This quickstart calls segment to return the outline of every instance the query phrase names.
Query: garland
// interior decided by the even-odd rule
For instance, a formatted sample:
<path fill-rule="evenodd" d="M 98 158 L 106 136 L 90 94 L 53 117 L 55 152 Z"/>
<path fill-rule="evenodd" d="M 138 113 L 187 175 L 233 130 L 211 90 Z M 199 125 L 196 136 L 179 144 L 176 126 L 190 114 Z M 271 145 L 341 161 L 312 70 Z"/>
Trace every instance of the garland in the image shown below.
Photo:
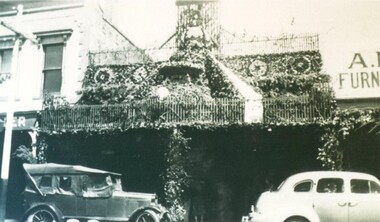
<path fill-rule="evenodd" d="M 173 218 L 173 221 L 183 221 L 186 211 L 183 205 L 183 196 L 184 190 L 189 184 L 189 176 L 185 168 L 189 165 L 188 161 L 187 154 L 190 149 L 188 141 L 179 130 L 175 129 L 169 139 L 168 148 L 165 154 L 165 160 L 168 166 L 163 176 L 163 180 L 165 181 L 164 187 L 165 197 L 166 202 L 169 206 L 168 209 Z"/>
<path fill-rule="evenodd" d="M 329 75 L 321 73 L 322 60 L 319 51 L 310 51 L 306 52 L 301 52 L 278 54 L 260 55 L 238 56 L 222 58 L 221 59 L 226 65 L 228 67 L 234 70 L 251 85 L 260 88 L 264 97 L 276 97 L 288 94 L 297 95 L 301 95 L 311 91 L 316 85 L 325 85 L 329 83 L 330 79 Z"/>
<path fill-rule="evenodd" d="M 238 98 L 239 93 L 238 92 L 233 86 L 231 82 L 226 79 L 225 75 L 221 74 L 223 72 L 220 67 L 215 64 L 214 63 L 211 58 L 207 57 L 206 58 L 206 63 L 205 61 L 206 71 L 206 77 L 207 77 L 211 92 L 212 97 L 221 98 Z"/>

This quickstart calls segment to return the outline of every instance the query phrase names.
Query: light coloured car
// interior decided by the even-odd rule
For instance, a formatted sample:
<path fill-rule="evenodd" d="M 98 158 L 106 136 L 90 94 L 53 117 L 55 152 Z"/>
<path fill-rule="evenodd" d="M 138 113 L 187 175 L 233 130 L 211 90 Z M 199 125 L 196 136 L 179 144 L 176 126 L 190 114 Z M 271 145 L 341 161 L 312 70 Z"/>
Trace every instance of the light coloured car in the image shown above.
<path fill-rule="evenodd" d="M 262 193 L 257 202 L 256 206 L 252 206 L 252 211 L 248 217 L 243 217 L 243 221 L 260 222 L 380 222 L 380 183 L 377 178 L 369 174 L 349 172 L 322 171 L 316 172 L 306 172 L 293 175 L 288 178 L 280 185 L 276 191 L 269 191 Z"/>

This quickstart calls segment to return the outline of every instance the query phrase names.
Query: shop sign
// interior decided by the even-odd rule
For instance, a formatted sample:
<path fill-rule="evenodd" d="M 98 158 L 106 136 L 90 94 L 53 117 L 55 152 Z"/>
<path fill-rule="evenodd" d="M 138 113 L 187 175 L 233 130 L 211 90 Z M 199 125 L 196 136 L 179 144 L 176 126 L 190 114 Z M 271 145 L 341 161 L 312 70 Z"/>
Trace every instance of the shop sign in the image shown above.
<path fill-rule="evenodd" d="M 333 79 L 336 98 L 340 99 L 375 98 L 380 98 L 380 49 L 379 51 L 365 52 L 356 52 L 352 53 L 344 58 L 345 63 L 340 63 L 337 58 L 336 65 L 342 64 L 335 72 L 334 79 Z"/>
<path fill-rule="evenodd" d="M 37 114 L 36 112 L 32 112 L 30 113 L 15 113 L 14 116 L 13 121 L 12 119 L 13 130 L 30 130 L 34 128 L 37 120 Z M 3 131 L 6 124 L 6 115 L 0 115 L 0 131 Z"/>

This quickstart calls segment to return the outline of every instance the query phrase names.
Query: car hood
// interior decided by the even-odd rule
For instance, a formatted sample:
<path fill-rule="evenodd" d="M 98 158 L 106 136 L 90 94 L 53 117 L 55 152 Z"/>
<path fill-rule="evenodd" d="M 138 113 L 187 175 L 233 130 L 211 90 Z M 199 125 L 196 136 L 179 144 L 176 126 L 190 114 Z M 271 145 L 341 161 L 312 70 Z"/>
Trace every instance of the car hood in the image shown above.
<path fill-rule="evenodd" d="M 113 195 L 115 196 L 126 197 L 140 199 L 153 200 L 157 198 L 156 194 L 150 193 L 134 192 L 118 191 L 114 191 Z"/>

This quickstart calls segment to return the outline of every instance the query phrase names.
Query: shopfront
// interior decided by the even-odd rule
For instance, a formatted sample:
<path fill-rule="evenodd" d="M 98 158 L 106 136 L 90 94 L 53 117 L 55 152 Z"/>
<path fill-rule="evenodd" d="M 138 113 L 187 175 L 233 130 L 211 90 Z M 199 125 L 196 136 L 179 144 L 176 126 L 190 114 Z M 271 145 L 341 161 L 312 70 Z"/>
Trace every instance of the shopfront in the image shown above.
<path fill-rule="evenodd" d="M 11 146 L 11 158 L 10 163 L 9 174 L 7 204 L 7 218 L 18 218 L 20 214 L 23 210 L 22 205 L 23 200 L 21 194 L 24 188 L 25 184 L 25 176 L 24 172 L 22 168 L 22 160 L 14 157 L 14 153 L 16 152 L 17 148 L 23 145 L 29 148 L 35 152 L 37 135 L 36 131 L 36 127 L 38 127 L 38 115 L 37 111 L 29 111 L 25 112 L 16 112 L 12 121 L 13 125 L 12 139 Z M 6 121 L 6 114 L 1 112 L 0 117 L 0 136 L 1 156 L 0 163 L 2 163 L 2 157 L 4 140 L 5 130 L 4 126 Z"/>

